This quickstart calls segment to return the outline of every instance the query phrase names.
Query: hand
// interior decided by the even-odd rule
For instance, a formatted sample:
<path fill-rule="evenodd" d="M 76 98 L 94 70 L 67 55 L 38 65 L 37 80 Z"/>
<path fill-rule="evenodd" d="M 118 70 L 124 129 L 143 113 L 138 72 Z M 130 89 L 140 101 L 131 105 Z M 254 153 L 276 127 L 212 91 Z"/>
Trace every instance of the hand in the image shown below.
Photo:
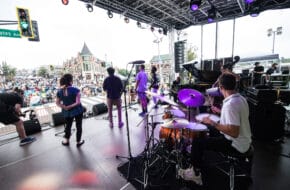
<path fill-rule="evenodd" d="M 214 106 L 211 106 L 211 110 L 213 113 L 220 114 L 221 112 L 221 111 L 218 107 Z"/>
<path fill-rule="evenodd" d="M 212 125 L 213 121 L 209 118 L 210 116 L 206 117 L 205 116 L 202 120 L 202 123 L 209 125 Z"/>

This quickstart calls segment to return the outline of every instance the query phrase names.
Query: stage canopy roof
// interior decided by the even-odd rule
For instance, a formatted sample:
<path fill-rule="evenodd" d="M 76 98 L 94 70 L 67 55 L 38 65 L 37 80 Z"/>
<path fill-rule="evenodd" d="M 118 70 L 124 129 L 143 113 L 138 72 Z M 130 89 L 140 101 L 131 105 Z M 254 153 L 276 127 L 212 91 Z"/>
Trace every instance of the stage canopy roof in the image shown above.
<path fill-rule="evenodd" d="M 129 18 L 129 19 L 133 19 L 142 23 L 150 24 L 154 27 L 159 27 L 165 29 L 173 28 L 179 30 L 181 30 L 193 25 L 208 24 L 208 18 L 209 10 L 214 7 L 216 11 L 216 16 L 215 21 L 221 21 L 240 17 L 248 15 L 255 11 L 261 12 L 267 10 L 281 9 L 290 8 L 290 0 L 256 0 L 250 4 L 245 3 L 245 0 L 202 0 L 198 10 L 194 11 L 190 10 L 190 0 L 79 0 L 92 5 L 92 4 L 103 9 L 112 11 L 113 13 L 117 13 Z"/>

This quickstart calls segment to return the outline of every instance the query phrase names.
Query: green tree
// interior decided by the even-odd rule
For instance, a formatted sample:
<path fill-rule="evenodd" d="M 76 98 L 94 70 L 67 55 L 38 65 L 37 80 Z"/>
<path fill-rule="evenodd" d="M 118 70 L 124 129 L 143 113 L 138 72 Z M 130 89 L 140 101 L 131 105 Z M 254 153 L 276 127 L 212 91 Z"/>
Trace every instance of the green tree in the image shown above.
<path fill-rule="evenodd" d="M 12 67 L 5 62 L 2 62 L 2 66 L 1 66 L 4 77 L 5 75 L 5 80 L 8 81 L 14 80 L 12 79 L 15 77 L 16 73 L 16 68 Z"/>
<path fill-rule="evenodd" d="M 38 72 L 38 76 L 44 77 L 44 78 L 48 76 L 48 70 L 44 67 L 43 66 L 39 68 Z"/>
<path fill-rule="evenodd" d="M 123 76 L 128 76 L 128 73 L 126 69 L 118 69 L 118 73 Z"/>
<path fill-rule="evenodd" d="M 188 62 L 193 60 L 196 59 L 197 56 L 195 52 L 193 47 L 191 45 L 187 51 L 187 60 Z"/>

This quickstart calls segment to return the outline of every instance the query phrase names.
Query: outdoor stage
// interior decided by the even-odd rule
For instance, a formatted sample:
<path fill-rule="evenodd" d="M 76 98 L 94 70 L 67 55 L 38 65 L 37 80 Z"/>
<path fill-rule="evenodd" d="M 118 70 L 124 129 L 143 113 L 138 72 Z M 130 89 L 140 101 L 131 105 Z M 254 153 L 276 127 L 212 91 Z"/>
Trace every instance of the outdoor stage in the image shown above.
<path fill-rule="evenodd" d="M 48 184 L 55 184 L 50 190 L 59 189 L 71 189 L 79 184 L 83 184 L 86 189 L 110 190 L 124 189 L 135 189 L 138 185 L 135 187 L 128 183 L 118 170 L 118 165 L 120 170 L 124 170 L 126 159 L 116 159 L 116 155 L 128 156 L 127 134 L 126 125 L 122 128 L 118 128 L 117 125 L 113 128 L 109 128 L 109 122 L 103 118 L 106 114 L 83 120 L 83 137 L 85 144 L 78 149 L 75 145 L 75 133 L 74 131 L 69 148 L 61 145 L 62 136 L 55 136 L 56 133 L 63 130 L 63 126 L 53 128 L 34 135 L 38 141 L 20 148 L 19 144 L 19 140 L 15 139 L 8 143 L 0 146 L 0 187 L 4 190 L 15 190 L 21 184 L 26 184 L 31 183 L 40 185 L 34 189 L 41 190 L 41 185 Z M 290 165 L 290 158 L 284 157 L 279 154 L 283 153 L 288 154 L 290 151 L 290 141 L 289 137 L 285 137 L 285 143 L 276 143 L 254 142 L 254 157 L 252 173 L 253 182 L 245 187 L 243 180 L 236 180 L 237 189 L 265 190 L 272 189 L 287 190 L 290 186 L 290 175 L 289 171 Z M 134 157 L 139 155 L 144 149 L 145 143 L 145 136 L 144 123 L 138 126 L 142 118 L 138 116 L 139 110 L 135 111 L 130 109 L 128 111 L 132 154 Z M 207 171 L 206 182 L 208 189 L 227 189 L 229 182 L 228 177 L 215 169 L 212 168 Z M 168 174 L 171 180 L 167 181 L 171 186 L 159 187 L 155 189 L 182 189 L 186 186 L 193 189 L 203 189 L 181 180 L 176 180 L 172 179 L 173 171 L 169 170 Z M 157 115 L 154 121 L 160 121 L 163 114 L 163 108 L 152 110 L 151 115 Z M 160 125 L 155 130 L 155 137 L 159 137 Z M 132 168 L 136 170 L 137 166 L 133 164 L 139 163 L 140 159 L 133 163 Z M 118 119 L 114 116 L 115 123 Z M 113 115 L 117 115 L 115 110 Z M 125 121 L 125 114 L 123 117 Z"/>

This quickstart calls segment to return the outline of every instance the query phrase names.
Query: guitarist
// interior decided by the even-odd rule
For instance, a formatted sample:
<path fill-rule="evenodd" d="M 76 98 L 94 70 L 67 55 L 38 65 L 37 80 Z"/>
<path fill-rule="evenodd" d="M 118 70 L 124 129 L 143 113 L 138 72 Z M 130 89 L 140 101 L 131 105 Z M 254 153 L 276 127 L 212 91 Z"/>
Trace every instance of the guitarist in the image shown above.
<path fill-rule="evenodd" d="M 37 139 L 34 137 L 27 137 L 25 131 L 24 127 L 23 122 L 20 118 L 21 112 L 21 107 L 23 103 L 23 97 L 24 93 L 23 90 L 19 89 L 15 89 L 15 91 L 11 93 L 0 93 L 0 122 L 6 125 L 10 124 L 14 124 L 16 126 L 16 130 L 21 140 L 20 141 L 20 146 L 22 146 L 33 142 Z"/>

